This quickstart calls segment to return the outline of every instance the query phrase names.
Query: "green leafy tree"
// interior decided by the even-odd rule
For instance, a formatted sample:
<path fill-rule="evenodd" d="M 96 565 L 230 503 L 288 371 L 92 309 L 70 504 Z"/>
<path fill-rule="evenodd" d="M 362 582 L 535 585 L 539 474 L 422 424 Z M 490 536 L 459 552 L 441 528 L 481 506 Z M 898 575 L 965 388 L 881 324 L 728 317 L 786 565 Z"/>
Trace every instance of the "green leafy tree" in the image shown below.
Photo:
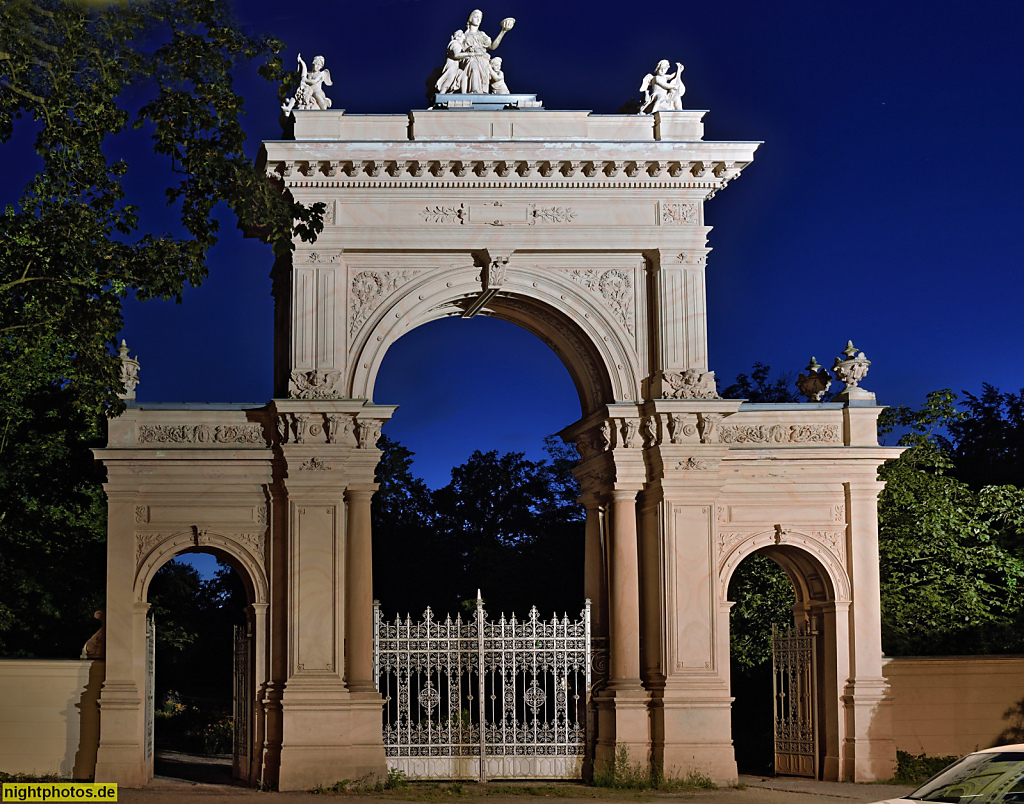
<path fill-rule="evenodd" d="M 1002 393 L 993 385 L 985 384 L 979 396 L 964 392 L 963 403 L 967 410 L 967 415 L 951 420 L 946 427 L 950 436 L 939 441 L 955 466 L 951 473 L 976 490 L 985 486 L 1009 484 L 1024 488 L 1024 391 Z"/>
<path fill-rule="evenodd" d="M 745 373 L 738 374 L 734 382 L 719 393 L 723 398 L 734 399 L 743 399 L 755 403 L 786 403 L 802 401 L 795 391 L 795 374 L 785 373 L 771 379 L 771 366 L 760 362 L 755 362 L 749 375 Z"/>
<path fill-rule="evenodd" d="M 40 0 L 8 0 L 0 16 L 0 142 L 8 142 L 16 126 L 29 126 L 40 167 L 16 203 L 6 205 L 0 221 L 0 654 L 73 655 L 92 629 L 91 610 L 104 582 L 95 560 L 103 535 L 103 509 L 87 449 L 102 438 L 103 418 L 122 411 L 118 361 L 111 348 L 121 327 L 123 299 L 179 299 L 185 285 L 199 285 L 207 275 L 206 253 L 218 240 L 217 206 L 225 204 L 244 228 L 258 233 L 284 254 L 291 246 L 293 233 L 309 239 L 320 230 L 322 208 L 306 209 L 280 193 L 243 152 L 242 99 L 232 90 L 232 71 L 239 60 L 260 61 L 259 74 L 274 81 L 281 75 L 280 41 L 247 37 L 232 24 L 225 0 L 178 0 L 93 4 Z M 178 210 L 177 234 L 139 231 L 139 210 L 127 197 L 124 181 L 130 166 L 116 156 L 122 136 L 132 125 L 151 132 L 155 154 L 169 158 L 168 202 Z"/>
<path fill-rule="evenodd" d="M 771 634 L 773 625 L 783 629 L 793 625 L 792 607 L 795 601 L 795 592 L 792 582 L 780 566 L 766 556 L 755 554 L 743 560 L 736 569 L 729 583 L 729 600 L 734 602 L 730 615 L 730 644 L 732 660 L 743 670 L 750 670 L 770 661 L 772 656 Z"/>
<path fill-rule="evenodd" d="M 429 604 L 437 609 L 438 603 L 433 590 L 439 587 L 451 562 L 436 537 L 430 491 L 423 480 L 413 476 L 411 467 L 414 453 L 384 434 L 376 444 L 383 452 L 377 468 L 378 489 L 371 501 L 373 552 L 373 594 L 381 603 L 384 616 L 390 618 L 398 614 L 419 616 Z"/>
<path fill-rule="evenodd" d="M 941 431 L 967 419 L 955 406 L 956 396 L 949 390 L 932 392 L 921 410 L 902 407 L 887 409 L 880 418 L 880 431 L 885 435 L 897 429 L 905 431 L 898 444 L 908 448 L 899 459 L 885 463 L 879 475 L 887 484 L 879 499 L 879 540 L 884 648 L 889 654 L 995 653 L 1020 650 L 1024 645 L 1019 628 L 1022 617 L 1020 593 L 1024 579 L 1024 559 L 1019 548 L 1024 537 L 1024 491 L 1011 485 L 987 486 L 976 490 L 952 476 L 953 458 L 942 446 Z"/>
<path fill-rule="evenodd" d="M 562 483 L 567 481 L 546 461 L 530 461 L 521 453 L 475 452 L 466 463 L 452 470 L 452 482 L 432 495 L 437 517 L 435 526 L 454 559 L 452 586 L 460 601 L 475 597 L 476 588 L 482 589 L 490 611 L 525 614 L 524 606 L 535 605 L 546 615 L 551 611 L 574 612 L 582 606 L 583 518 L 578 506 L 564 504 Z"/>
<path fill-rule="evenodd" d="M 377 472 L 380 488 L 373 500 L 374 534 L 374 589 L 387 617 L 408 613 L 418 617 L 428 604 L 437 613 L 454 613 L 482 589 L 489 611 L 523 614 L 533 604 L 547 617 L 555 610 L 572 614 L 582 608 L 583 511 L 575 501 L 580 492 L 571 471 L 576 453 L 550 438 L 546 443 L 551 460 L 529 461 L 520 453 L 474 452 L 467 462 L 453 469 L 450 484 L 431 493 L 411 472 L 412 452 L 384 436 L 378 444 L 384 452 Z"/>

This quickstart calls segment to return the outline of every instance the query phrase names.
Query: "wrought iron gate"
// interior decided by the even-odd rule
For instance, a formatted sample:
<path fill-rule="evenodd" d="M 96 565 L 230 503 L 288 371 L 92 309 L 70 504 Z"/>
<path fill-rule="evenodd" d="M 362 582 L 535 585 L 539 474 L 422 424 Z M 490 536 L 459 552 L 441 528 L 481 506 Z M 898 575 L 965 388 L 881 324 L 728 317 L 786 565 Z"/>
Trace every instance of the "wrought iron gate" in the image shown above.
<path fill-rule="evenodd" d="M 147 773 L 152 776 L 153 769 L 154 747 L 155 703 L 155 618 L 151 615 L 146 618 L 146 632 L 145 665 L 146 669 L 145 688 L 145 739 L 145 759 L 147 767 Z"/>
<path fill-rule="evenodd" d="M 805 626 L 778 631 L 773 624 L 772 645 L 773 663 L 775 774 L 817 778 L 818 770 L 815 633 Z"/>
<path fill-rule="evenodd" d="M 436 620 L 428 607 L 421 622 L 398 618 L 385 622 L 375 602 L 374 661 L 378 689 L 384 697 L 383 736 L 388 768 L 403 772 L 409 778 L 479 779 L 498 778 L 579 778 L 585 753 L 586 714 L 590 685 L 590 603 L 588 599 L 578 621 L 567 617 L 542 620 L 534 607 L 526 620 L 504 617 L 490 622 L 478 592 L 475 617 Z"/>
<path fill-rule="evenodd" d="M 233 777 L 247 780 L 249 776 L 252 739 L 251 731 L 253 700 L 253 683 L 252 636 L 247 626 L 235 626 L 234 627 L 234 677 L 233 700 Z"/>

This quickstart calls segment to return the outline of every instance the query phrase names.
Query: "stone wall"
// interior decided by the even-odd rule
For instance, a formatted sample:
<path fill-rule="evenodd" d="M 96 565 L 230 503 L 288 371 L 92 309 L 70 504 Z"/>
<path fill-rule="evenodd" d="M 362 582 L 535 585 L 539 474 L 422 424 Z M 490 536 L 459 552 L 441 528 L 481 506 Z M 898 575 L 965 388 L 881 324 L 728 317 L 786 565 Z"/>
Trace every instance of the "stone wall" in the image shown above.
<path fill-rule="evenodd" d="M 884 671 L 891 686 L 893 729 L 897 748 L 915 754 L 925 753 L 932 756 L 964 754 L 1002 742 L 1000 736 L 1021 721 L 1007 714 L 1009 710 L 1019 711 L 1018 705 L 1024 698 L 1024 656 L 967 656 L 963 657 L 906 657 L 885 660 Z"/>
<path fill-rule="evenodd" d="M 91 779 L 94 773 L 99 732 L 99 716 L 97 700 L 104 673 L 104 662 L 92 660 L 42 660 L 0 659 L 0 752 L 0 772 L 37 775 L 56 774 L 64 778 Z"/>

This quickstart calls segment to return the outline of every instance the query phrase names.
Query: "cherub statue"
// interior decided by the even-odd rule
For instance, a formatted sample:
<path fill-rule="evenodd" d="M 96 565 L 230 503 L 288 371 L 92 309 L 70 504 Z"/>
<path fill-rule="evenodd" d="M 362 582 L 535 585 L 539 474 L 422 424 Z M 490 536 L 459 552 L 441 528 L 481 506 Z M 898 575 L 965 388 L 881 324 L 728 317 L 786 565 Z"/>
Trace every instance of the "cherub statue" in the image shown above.
<path fill-rule="evenodd" d="M 465 75 L 462 69 L 462 58 L 465 41 L 465 31 L 461 29 L 455 31 L 448 45 L 446 62 L 440 76 L 435 85 L 436 91 L 441 94 L 454 93 L 464 93 Z"/>
<path fill-rule="evenodd" d="M 502 62 L 502 57 L 493 57 L 490 62 L 490 94 L 509 94 L 508 88 L 505 82 L 504 74 L 501 68 Z"/>
<path fill-rule="evenodd" d="M 332 101 L 324 95 L 323 85 L 332 86 L 329 70 L 324 69 L 324 57 L 319 55 L 312 60 L 312 71 L 308 71 L 300 53 L 297 60 L 300 74 L 300 84 L 292 98 L 282 105 L 282 109 L 287 116 L 295 108 L 302 110 L 316 109 L 325 110 L 332 106 Z"/>
<path fill-rule="evenodd" d="M 648 74 L 644 77 L 640 90 L 645 96 L 640 110 L 640 114 L 649 114 L 659 111 L 673 111 L 682 109 L 682 95 L 686 92 L 681 80 L 681 75 L 684 69 L 682 64 L 678 63 L 676 72 L 670 76 L 669 71 L 670 64 L 668 60 L 660 60 L 657 65 L 654 74 Z"/>

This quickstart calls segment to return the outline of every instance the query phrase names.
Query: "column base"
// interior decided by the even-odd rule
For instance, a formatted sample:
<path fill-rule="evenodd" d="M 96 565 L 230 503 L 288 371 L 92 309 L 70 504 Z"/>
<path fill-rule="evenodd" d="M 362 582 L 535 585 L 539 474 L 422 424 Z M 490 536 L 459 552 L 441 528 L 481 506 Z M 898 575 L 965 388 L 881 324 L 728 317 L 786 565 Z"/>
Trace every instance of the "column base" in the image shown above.
<path fill-rule="evenodd" d="M 709 696 L 705 697 L 663 698 L 654 700 L 651 704 L 654 763 L 667 778 L 682 778 L 694 773 L 706 776 L 718 784 L 734 784 L 738 779 L 734 748 L 731 733 L 731 697 Z"/>
<path fill-rule="evenodd" d="M 844 742 L 844 762 L 843 775 L 848 781 L 861 782 L 879 781 L 892 778 L 896 768 L 896 749 L 893 737 L 891 706 L 888 683 L 882 677 L 875 679 L 858 679 L 848 685 L 842 698 L 847 716 L 847 736 Z"/>
<path fill-rule="evenodd" d="M 345 698 L 337 700 L 290 702 L 287 691 L 281 703 L 282 741 L 279 752 L 271 752 L 279 757 L 276 775 L 277 789 L 281 791 L 309 790 L 318 786 L 330 786 L 343 779 L 386 778 L 387 773 L 382 734 L 382 699 L 379 693 L 349 693 Z"/>
<path fill-rule="evenodd" d="M 98 704 L 100 716 L 100 737 L 97 749 L 94 780 L 98 782 L 113 782 L 122 787 L 131 788 L 143 787 L 148 783 L 150 775 L 142 740 L 143 704 L 135 682 L 105 682 L 102 687 Z"/>
<path fill-rule="evenodd" d="M 628 765 L 649 768 L 651 759 L 650 720 L 648 711 L 649 693 L 639 684 L 623 684 L 613 682 L 595 698 L 598 722 L 594 761 L 594 772 L 599 774 L 614 768 L 617 761 L 623 757 Z"/>

